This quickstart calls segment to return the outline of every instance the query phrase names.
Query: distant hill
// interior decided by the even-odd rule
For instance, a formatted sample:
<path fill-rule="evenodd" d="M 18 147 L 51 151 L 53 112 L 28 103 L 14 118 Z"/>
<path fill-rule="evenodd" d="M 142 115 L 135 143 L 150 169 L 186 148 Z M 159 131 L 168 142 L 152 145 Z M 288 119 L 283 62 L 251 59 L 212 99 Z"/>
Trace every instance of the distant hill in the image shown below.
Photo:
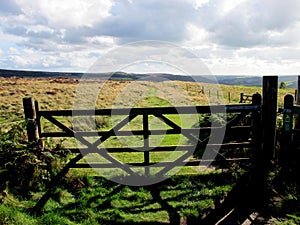
<path fill-rule="evenodd" d="M 216 76 L 219 83 L 222 84 L 234 85 L 251 86 L 261 86 L 262 84 L 262 77 L 260 76 Z M 296 75 L 289 75 L 285 76 L 279 76 L 278 83 L 279 86 L 281 82 L 285 82 L 287 88 L 297 88 L 297 82 L 298 76 Z"/>
<path fill-rule="evenodd" d="M 222 75 L 212 76 L 208 75 L 202 76 L 190 76 L 178 75 L 163 73 L 148 73 L 144 74 L 132 73 L 118 72 L 110 73 L 112 72 L 104 73 L 92 73 L 84 74 L 86 73 L 64 72 L 57 72 L 35 71 L 13 70 L 8 70 L 0 69 L 0 77 L 13 77 L 48 78 L 60 77 L 69 78 L 77 78 L 79 79 L 84 76 L 86 78 L 110 79 L 111 80 L 149 80 L 153 81 L 158 82 L 166 80 L 176 80 L 188 82 L 217 83 L 222 84 L 232 85 L 251 86 L 261 86 L 262 82 L 262 76 L 246 76 Z M 292 75 L 290 76 L 279 76 L 279 85 L 281 81 L 286 83 L 287 88 L 297 88 L 297 75 Z"/>

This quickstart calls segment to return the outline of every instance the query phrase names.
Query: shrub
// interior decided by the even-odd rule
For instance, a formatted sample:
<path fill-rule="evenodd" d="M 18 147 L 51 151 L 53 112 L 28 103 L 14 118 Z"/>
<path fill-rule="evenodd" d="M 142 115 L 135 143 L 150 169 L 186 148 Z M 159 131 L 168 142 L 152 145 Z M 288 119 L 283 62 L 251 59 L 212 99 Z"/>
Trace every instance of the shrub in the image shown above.
<path fill-rule="evenodd" d="M 66 154 L 57 157 L 57 154 L 49 149 L 45 149 L 41 141 L 34 143 L 28 143 L 26 140 L 25 127 L 25 123 L 18 124 L 14 124 L 9 130 L 0 130 L 0 193 L 7 189 L 15 195 L 22 198 L 26 198 L 30 197 L 30 192 L 41 190 L 51 179 L 52 175 L 56 174 L 60 167 L 66 159 Z"/>

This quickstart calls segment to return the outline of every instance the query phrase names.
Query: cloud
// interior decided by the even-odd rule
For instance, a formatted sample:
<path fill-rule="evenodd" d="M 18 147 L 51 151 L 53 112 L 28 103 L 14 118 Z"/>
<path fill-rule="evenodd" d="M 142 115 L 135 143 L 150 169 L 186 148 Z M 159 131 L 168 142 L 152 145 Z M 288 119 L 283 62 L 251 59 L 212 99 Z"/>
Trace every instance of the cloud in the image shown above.
<path fill-rule="evenodd" d="M 169 1 L 148 0 L 144 1 L 119 1 L 112 3 L 108 1 L 98 1 L 94 0 L 87 3 L 83 0 L 76 0 L 69 4 L 69 1 L 39 1 L 35 4 L 28 0 L 17 0 L 24 14 L 20 17 L 11 17 L 2 28 L 6 33 L 27 38 L 20 44 L 33 48 L 45 50 L 54 42 L 58 45 L 73 45 L 76 49 L 76 45 L 100 47 L 109 43 L 115 44 L 117 43 L 122 44 L 134 41 L 147 40 L 162 40 L 166 41 L 179 42 L 185 39 L 187 34 L 187 24 L 193 20 L 193 14 L 196 10 L 195 2 L 191 1 L 186 1 L 174 0 L 171 5 Z"/>
<path fill-rule="evenodd" d="M 0 1 L 0 14 L 5 15 L 14 15 L 12 14 L 17 15 L 22 13 L 22 12 L 20 8 L 16 2 L 15 0 L 7 0 L 3 1 L 4 0 Z"/>
<path fill-rule="evenodd" d="M 191 2 L 178 0 L 170 1 L 149 0 L 141 1 L 134 0 L 130 2 L 120 1 L 114 5 L 114 7 L 111 13 L 112 15 L 106 19 L 103 23 L 99 23 L 97 29 L 98 34 L 109 36 L 117 37 L 123 42 L 146 40 L 181 41 L 185 38 L 186 30 L 186 26 L 189 21 L 193 20 L 193 12 L 195 12 L 195 7 Z"/>
<path fill-rule="evenodd" d="M 162 1 L 158 0 L 123 0 L 119 1 L 103 0 L 45 0 L 41 1 L 23 0 L 2 0 L 0 4 L 0 48 L 2 52 L 1 56 L 0 67 L 19 67 L 31 69 L 64 70 L 75 71 L 73 70 L 85 71 L 97 57 L 101 56 L 111 49 L 133 42 L 147 40 L 156 40 L 170 42 L 190 50 L 219 73 L 223 71 L 238 71 L 245 69 L 251 69 L 251 63 L 256 63 L 252 67 L 258 71 L 264 66 L 276 68 L 275 64 L 284 61 L 285 65 L 276 66 L 287 71 L 287 65 L 297 68 L 300 49 L 300 14 L 298 13 L 300 6 L 300 0 L 171 0 Z M 143 48 L 150 50 L 149 46 L 141 46 L 128 54 L 128 60 L 134 54 L 144 54 Z M 158 54 L 152 49 L 153 57 L 159 58 Z M 290 71 L 296 71 L 292 67 Z"/>
<path fill-rule="evenodd" d="M 30 17 L 34 22 L 39 23 L 42 21 L 52 28 L 67 28 L 85 26 L 93 26 L 93 24 L 106 17 L 109 16 L 109 11 L 112 6 L 112 2 L 108 0 L 91 0 L 87 1 L 83 0 L 63 0 L 65 1 L 55 0 L 32 1 L 30 0 L 18 0 L 18 4 L 19 4 L 23 11 L 25 16 Z"/>
<path fill-rule="evenodd" d="M 202 8 L 200 9 L 201 17 L 200 25 L 205 28 L 210 34 L 212 41 L 224 46 L 239 47 L 264 46 L 269 45 L 279 45 L 283 43 L 272 35 L 277 32 L 282 35 L 290 30 L 287 29 L 298 24 L 300 17 L 298 11 L 300 7 L 300 1 L 296 0 L 289 0 L 285 1 L 277 0 L 248 0 L 236 5 L 232 8 L 226 11 L 226 13 L 220 8 L 222 5 L 221 1 L 212 1 L 218 4 L 207 4 Z"/>

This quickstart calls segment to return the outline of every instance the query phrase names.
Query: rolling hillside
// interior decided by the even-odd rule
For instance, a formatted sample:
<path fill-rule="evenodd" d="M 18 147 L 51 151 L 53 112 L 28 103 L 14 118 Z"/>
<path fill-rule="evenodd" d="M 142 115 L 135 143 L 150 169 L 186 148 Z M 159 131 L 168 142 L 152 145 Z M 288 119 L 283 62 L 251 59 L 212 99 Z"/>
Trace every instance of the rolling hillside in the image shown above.
<path fill-rule="evenodd" d="M 89 74 L 70 72 L 57 72 L 35 71 L 13 70 L 6 70 L 0 69 L 0 77 L 13 77 L 48 78 L 59 77 L 76 78 L 80 79 L 82 76 L 90 78 L 94 78 L 116 80 L 149 80 L 159 82 L 159 81 L 174 80 L 190 82 L 212 83 L 216 83 L 216 79 L 219 84 L 235 85 L 248 86 L 261 86 L 262 80 L 262 76 L 244 76 L 222 75 L 213 76 L 208 75 L 202 76 L 187 76 L 170 74 L 162 73 L 154 73 L 142 74 L 132 73 L 118 72 L 110 73 L 112 72 L 102 73 L 89 73 Z M 286 76 L 279 76 L 279 85 L 281 81 L 286 83 L 287 88 L 294 88 L 298 85 L 296 84 L 297 76 L 295 75 L 290 75 Z"/>

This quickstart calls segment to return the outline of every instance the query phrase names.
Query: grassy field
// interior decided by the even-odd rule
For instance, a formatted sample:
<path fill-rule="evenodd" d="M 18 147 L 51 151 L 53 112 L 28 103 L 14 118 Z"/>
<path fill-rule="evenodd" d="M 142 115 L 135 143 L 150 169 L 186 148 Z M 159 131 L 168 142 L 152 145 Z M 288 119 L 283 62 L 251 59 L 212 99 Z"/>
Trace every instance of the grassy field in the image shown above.
<path fill-rule="evenodd" d="M 261 88 L 257 87 L 234 86 L 197 83 L 174 81 L 157 82 L 139 81 L 132 83 L 128 81 L 109 81 L 105 83 L 100 81 L 87 83 L 87 92 L 95 85 L 102 88 L 97 99 L 95 106 L 97 108 L 126 107 L 144 107 L 142 106 L 152 107 L 166 105 L 208 105 L 207 96 L 210 89 L 210 102 L 215 103 L 222 102 L 229 103 L 228 94 L 230 92 L 230 103 L 238 103 L 240 97 L 240 93 L 250 94 L 261 93 Z M 34 97 L 39 103 L 41 110 L 46 109 L 72 109 L 76 98 L 76 92 L 79 81 L 75 79 L 58 78 L 54 79 L 30 78 L 0 78 L 0 123 L 7 123 L 22 119 L 23 115 L 22 98 L 28 96 Z M 279 97 L 278 104 L 282 106 L 284 95 L 288 93 L 294 94 L 294 89 L 279 89 Z M 206 95 L 200 93 L 203 85 L 205 88 Z M 221 91 L 219 94 L 219 99 L 217 99 L 217 90 Z M 81 108 L 86 108 L 83 104 Z M 141 99 L 144 94 L 146 97 Z"/>
<path fill-rule="evenodd" d="M 132 187 L 117 184 L 102 178 L 92 178 L 89 170 L 79 170 L 73 169 L 67 176 L 58 188 L 55 195 L 47 204 L 41 215 L 31 216 L 25 211 L 39 199 L 44 192 L 43 188 L 30 192 L 28 197 L 23 198 L 16 194 L 7 186 L 0 195 L 0 224 L 178 224 L 197 220 L 213 207 L 215 201 L 222 199 L 233 186 L 240 175 L 239 171 L 229 170 L 217 170 L 202 172 L 192 169 L 186 170 L 157 185 L 141 187 Z M 238 103 L 241 92 L 248 94 L 261 93 L 261 89 L 257 87 L 249 87 L 195 83 L 175 81 L 156 82 L 142 81 L 135 82 L 123 81 L 109 81 L 105 83 L 101 81 L 92 81 L 80 82 L 75 79 L 56 78 L 48 79 L 0 78 L 0 123 L 3 136 L 15 125 L 24 122 L 22 98 L 30 96 L 35 98 L 39 103 L 40 109 L 74 109 L 74 102 L 78 101 L 78 86 L 84 87 L 79 96 L 87 99 L 95 95 L 94 91 L 101 87 L 94 104 L 82 102 L 75 107 L 86 108 L 92 106 L 96 108 L 147 107 L 197 105 Z M 162 143 L 166 145 L 183 143 L 187 141 L 175 135 L 167 138 L 158 137 L 151 139 L 151 144 Z M 106 146 L 131 145 L 135 146 L 143 144 L 140 138 L 131 139 L 125 138 L 121 140 L 111 140 Z M 111 120 L 105 117 L 98 119 L 97 123 L 101 129 L 108 129 L 121 118 L 116 116 Z M 196 122 L 188 118 L 181 119 L 177 116 L 170 116 L 171 120 L 186 127 L 191 127 Z M 58 142 L 66 146 L 74 144 L 74 140 L 55 140 L 49 139 L 45 141 L 49 148 L 53 148 Z M 126 161 L 142 159 L 141 155 L 124 154 L 114 154 L 117 159 Z M 295 93 L 293 89 L 279 89 L 278 105 L 282 107 L 284 94 Z M 166 126 L 153 117 L 150 117 L 150 128 L 162 128 Z M 130 129 L 137 129 L 141 123 L 141 117 L 129 124 Z M 6 142 L 13 138 L 21 138 L 12 135 L 6 138 L 1 151 L 5 151 Z M 165 155 L 151 155 L 153 161 L 164 159 Z M 50 131 L 54 129 L 50 124 L 44 123 L 44 129 Z M 33 158 L 35 167 L 39 167 L 40 159 Z M 22 144 L 16 145 L 16 149 L 27 147 Z M 203 85 L 207 95 L 201 93 Z M 64 118 L 62 122 L 69 123 L 68 118 Z M 117 173 L 112 170 L 106 173 Z"/>

